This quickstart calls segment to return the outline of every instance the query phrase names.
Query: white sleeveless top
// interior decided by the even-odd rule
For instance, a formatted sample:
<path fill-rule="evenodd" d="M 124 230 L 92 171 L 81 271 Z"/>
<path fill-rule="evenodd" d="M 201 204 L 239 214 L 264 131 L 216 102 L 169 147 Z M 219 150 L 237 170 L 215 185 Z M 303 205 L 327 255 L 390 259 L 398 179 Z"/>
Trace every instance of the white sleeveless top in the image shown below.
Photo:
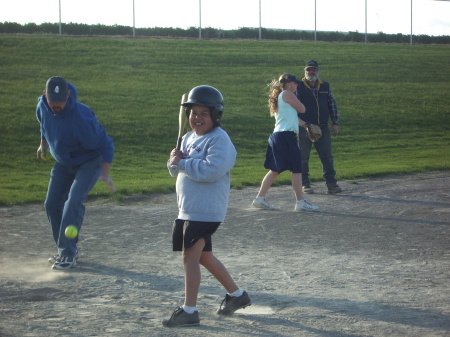
<path fill-rule="evenodd" d="M 297 110 L 289 104 L 283 101 L 282 97 L 286 90 L 283 90 L 278 97 L 278 112 L 274 115 L 275 119 L 275 125 L 274 132 L 291 131 L 295 132 L 297 135 L 299 126 L 298 123 L 298 119 Z"/>

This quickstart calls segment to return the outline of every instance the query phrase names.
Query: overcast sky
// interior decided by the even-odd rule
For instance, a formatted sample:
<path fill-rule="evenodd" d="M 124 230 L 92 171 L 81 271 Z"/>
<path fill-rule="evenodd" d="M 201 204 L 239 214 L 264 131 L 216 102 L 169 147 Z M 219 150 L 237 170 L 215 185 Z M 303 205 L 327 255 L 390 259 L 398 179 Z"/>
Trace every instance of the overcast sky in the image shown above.
<path fill-rule="evenodd" d="M 228 30 L 243 27 L 260 27 L 260 20 L 262 28 L 274 28 L 304 30 L 314 30 L 316 26 L 317 31 L 357 31 L 363 34 L 366 30 L 366 22 L 365 15 L 367 2 L 367 33 L 383 32 L 389 34 L 411 34 L 411 3 L 412 5 L 412 33 L 416 35 L 450 35 L 450 1 L 426 0 L 287 0 L 283 1 L 265 0 L 174 0 L 166 1 L 144 0 L 134 0 L 135 27 L 176 27 L 185 29 L 191 27 L 210 27 Z M 61 22 L 66 23 L 77 23 L 133 26 L 133 0 L 0 0 L 0 22 L 35 23 L 39 24 L 46 22 L 54 23 L 59 22 L 59 3 L 61 3 Z M 201 3 L 201 22 L 200 19 L 200 1 Z M 315 21 L 315 5 L 317 15 Z M 261 2 L 261 16 L 259 11 Z"/>

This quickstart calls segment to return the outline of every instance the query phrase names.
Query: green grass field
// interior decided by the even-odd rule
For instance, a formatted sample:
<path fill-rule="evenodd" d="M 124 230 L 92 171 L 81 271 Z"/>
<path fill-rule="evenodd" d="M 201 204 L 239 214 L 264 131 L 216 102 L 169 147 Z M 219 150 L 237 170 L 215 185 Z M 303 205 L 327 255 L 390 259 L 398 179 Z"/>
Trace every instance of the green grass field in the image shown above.
<path fill-rule="evenodd" d="M 79 100 L 92 108 L 115 142 L 116 154 L 112 174 L 119 192 L 112 198 L 119 199 L 125 195 L 140 193 L 161 193 L 174 191 L 174 180 L 167 172 L 166 161 L 171 150 L 175 145 L 178 129 L 178 112 L 181 95 L 197 85 L 206 84 L 217 87 L 225 96 L 224 128 L 230 135 L 238 151 L 238 159 L 232 174 L 232 187 L 258 186 L 266 171 L 262 166 L 268 137 L 273 128 L 273 120 L 268 113 L 266 84 L 283 72 L 291 72 L 302 78 L 305 61 L 315 58 L 321 67 L 321 78 L 331 83 L 341 117 L 340 135 L 333 142 L 336 171 L 340 180 L 383 175 L 450 169 L 450 101 L 450 76 L 449 45 L 419 45 L 331 43 L 287 41 L 230 41 L 166 39 L 82 38 L 0 36 L 0 86 L 2 91 L 0 106 L 0 206 L 44 201 L 52 162 L 37 162 L 35 155 L 39 142 L 39 127 L 35 115 L 37 99 L 50 76 L 59 75 L 74 83 L 78 90 Z M 321 166 L 315 154 L 311 161 L 312 180 L 321 181 Z M 90 195 L 103 196 L 108 195 L 103 184 L 98 184 Z M 290 184 L 290 175 L 286 172 L 279 177 L 278 184 Z"/>

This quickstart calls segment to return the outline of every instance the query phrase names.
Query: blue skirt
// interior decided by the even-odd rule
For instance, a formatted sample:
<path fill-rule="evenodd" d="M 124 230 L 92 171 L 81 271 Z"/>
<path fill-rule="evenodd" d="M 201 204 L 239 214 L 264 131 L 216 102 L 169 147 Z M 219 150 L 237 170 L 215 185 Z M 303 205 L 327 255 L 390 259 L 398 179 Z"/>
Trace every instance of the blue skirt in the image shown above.
<path fill-rule="evenodd" d="M 288 170 L 294 173 L 302 173 L 301 157 L 301 153 L 298 145 L 298 141 L 295 132 L 289 131 L 285 131 L 283 132 L 275 132 L 270 135 L 266 152 L 266 156 L 264 164 L 265 168 L 279 173 Z"/>

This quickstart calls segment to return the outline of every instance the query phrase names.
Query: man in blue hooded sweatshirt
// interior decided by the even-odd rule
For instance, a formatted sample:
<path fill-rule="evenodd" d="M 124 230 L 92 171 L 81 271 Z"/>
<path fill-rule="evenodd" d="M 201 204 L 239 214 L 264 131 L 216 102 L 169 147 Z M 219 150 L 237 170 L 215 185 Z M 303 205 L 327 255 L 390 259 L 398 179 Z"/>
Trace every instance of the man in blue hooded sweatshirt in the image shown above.
<path fill-rule="evenodd" d="M 95 185 L 98 180 L 104 181 L 111 192 L 115 192 L 115 185 L 109 175 L 114 153 L 113 141 L 97 120 L 93 111 L 87 106 L 77 101 L 77 95 L 76 88 L 61 77 L 51 77 L 47 82 L 43 95 L 39 97 L 36 112 L 37 118 L 40 124 L 41 140 L 37 153 L 37 159 L 45 160 L 48 149 L 56 161 L 52 170 L 45 203 L 45 208 L 52 230 L 54 240 L 58 248 L 57 254 L 49 259 L 53 269 L 66 269 L 74 267 L 77 261 L 78 253 L 77 245 L 78 237 L 70 239 L 65 236 L 66 226 L 73 225 L 80 231 L 85 213 L 84 203 L 88 194 Z"/>

